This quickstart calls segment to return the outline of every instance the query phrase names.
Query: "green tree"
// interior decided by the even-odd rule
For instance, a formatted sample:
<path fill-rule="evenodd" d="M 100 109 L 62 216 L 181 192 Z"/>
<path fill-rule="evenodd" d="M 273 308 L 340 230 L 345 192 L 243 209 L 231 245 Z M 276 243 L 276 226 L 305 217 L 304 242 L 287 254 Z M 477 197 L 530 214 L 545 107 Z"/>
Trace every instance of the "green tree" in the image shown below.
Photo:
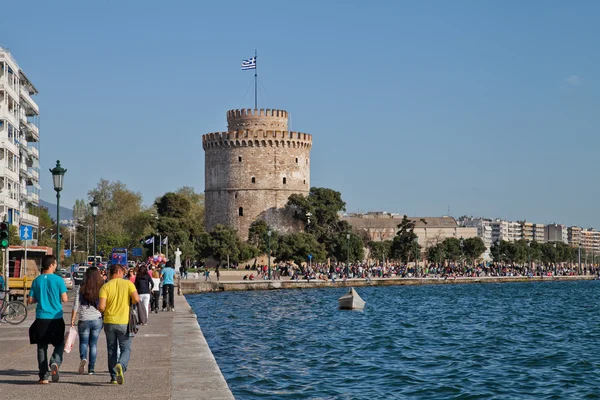
<path fill-rule="evenodd" d="M 415 221 L 410 220 L 405 214 L 401 222 L 397 227 L 398 229 L 396 236 L 392 239 L 391 254 L 391 258 L 404 262 L 408 262 L 411 260 L 415 260 L 415 254 L 420 251 L 421 246 L 416 241 L 418 236 L 414 233 Z"/>
<path fill-rule="evenodd" d="M 319 243 L 313 235 L 302 232 L 300 233 L 294 233 L 287 235 L 280 236 L 275 257 L 275 262 L 282 262 L 293 261 L 296 265 L 300 265 L 308 260 L 307 256 L 311 253 L 313 262 L 323 262 L 326 258 L 326 252 L 323 244 Z"/>
<path fill-rule="evenodd" d="M 464 257 L 462 249 L 461 250 L 460 240 L 456 238 L 450 237 L 452 238 L 446 238 L 441 244 L 444 251 L 445 258 L 451 261 L 456 262 L 460 261 Z M 464 247 L 464 240 L 463 245 Z"/>
<path fill-rule="evenodd" d="M 341 197 L 341 193 L 331 189 L 312 187 L 307 197 L 297 194 L 290 195 L 286 206 L 293 214 L 294 218 L 302 223 L 306 233 L 312 234 L 319 243 L 323 244 L 328 256 L 333 258 L 337 248 L 336 238 L 338 234 L 348 232 L 352 230 L 350 225 L 345 221 L 340 221 L 339 216 L 340 212 L 345 211 L 346 204 Z"/>
<path fill-rule="evenodd" d="M 426 251 L 426 257 L 429 262 L 438 263 L 442 263 L 445 258 L 446 260 L 446 256 L 443 243 L 438 243 L 438 244 L 428 247 Z"/>
<path fill-rule="evenodd" d="M 335 260 L 349 262 L 362 261 L 364 258 L 364 243 L 361 236 L 353 232 L 348 233 L 341 232 L 334 236 L 333 240 L 330 242 L 332 245 L 332 258 Z M 348 240 L 347 235 L 351 235 Z M 348 255 L 350 258 L 348 261 Z"/>
<path fill-rule="evenodd" d="M 463 241 L 463 251 L 465 256 L 471 263 L 479 259 L 486 249 L 485 243 L 483 241 L 480 237 L 473 237 L 467 239 Z"/>
<path fill-rule="evenodd" d="M 259 250 L 263 254 L 267 254 L 269 250 L 269 244 L 272 255 L 276 251 L 279 235 L 275 230 L 271 229 L 271 235 L 270 240 L 268 236 L 268 232 L 270 228 L 265 220 L 259 219 L 250 224 L 249 230 L 248 243 Z"/>
<path fill-rule="evenodd" d="M 89 200 L 95 199 L 100 204 L 97 219 L 97 233 L 98 253 L 104 251 L 105 255 L 109 255 L 113 247 L 133 247 L 139 245 L 139 238 L 151 232 L 150 219 L 140 217 L 140 213 L 148 213 L 142 206 L 142 195 L 130 190 L 121 182 L 111 182 L 101 179 L 96 188 L 88 192 Z"/>
<path fill-rule="evenodd" d="M 381 241 L 377 242 L 373 241 L 368 242 L 367 245 L 370 251 L 370 258 L 383 261 L 385 259 L 389 259 L 391 253 L 392 241 L 387 240 L 385 241 Z"/>

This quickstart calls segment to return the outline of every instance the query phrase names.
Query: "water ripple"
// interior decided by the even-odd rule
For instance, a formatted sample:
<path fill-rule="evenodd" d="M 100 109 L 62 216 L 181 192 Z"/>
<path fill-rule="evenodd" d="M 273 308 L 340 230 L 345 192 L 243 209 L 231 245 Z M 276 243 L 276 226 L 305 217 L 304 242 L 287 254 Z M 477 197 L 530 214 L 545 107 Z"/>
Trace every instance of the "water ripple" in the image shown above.
<path fill-rule="evenodd" d="M 358 290 L 367 304 L 363 312 L 345 312 L 337 309 L 337 300 L 346 289 L 326 289 L 213 293 L 188 296 L 188 300 L 196 313 L 204 334 L 229 385 L 237 399 L 561 399 L 600 399 L 600 360 L 598 345 L 600 337 L 600 313 L 598 309 L 600 281 L 465 285 L 364 287 Z"/>

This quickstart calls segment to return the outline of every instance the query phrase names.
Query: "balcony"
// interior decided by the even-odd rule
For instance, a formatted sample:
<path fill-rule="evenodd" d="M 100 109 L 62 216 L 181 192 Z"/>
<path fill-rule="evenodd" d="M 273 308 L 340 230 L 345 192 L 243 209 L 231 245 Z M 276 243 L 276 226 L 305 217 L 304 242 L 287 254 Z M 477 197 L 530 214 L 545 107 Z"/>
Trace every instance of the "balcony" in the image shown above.
<path fill-rule="evenodd" d="M 36 147 L 30 146 L 28 146 L 28 150 L 27 148 L 28 153 L 34 157 L 39 160 L 39 151 Z"/>
<path fill-rule="evenodd" d="M 35 215 L 24 212 L 20 213 L 21 224 L 37 226 L 39 225 L 39 218 Z"/>
<path fill-rule="evenodd" d="M 0 195 L 0 205 L 4 205 L 10 208 L 17 209 L 19 209 L 19 203 L 17 199 L 9 195 Z"/>
<path fill-rule="evenodd" d="M 28 172 L 28 176 L 29 176 L 34 180 L 39 182 L 39 173 L 36 169 L 29 167 L 31 168 L 27 168 Z"/>
<path fill-rule="evenodd" d="M 39 108 L 37 104 L 33 100 L 30 96 L 28 92 L 25 88 L 21 88 L 20 93 L 21 98 L 27 103 L 27 106 L 28 110 L 27 115 L 39 115 Z"/>
<path fill-rule="evenodd" d="M 6 118 L 9 123 L 17 128 L 18 124 L 17 117 L 13 111 L 9 109 L 6 105 L 2 104 L 0 104 L 0 117 L 2 117 Z"/>
<path fill-rule="evenodd" d="M 27 122 L 28 134 L 27 132 L 28 141 L 33 141 L 38 142 L 39 140 L 39 130 L 37 126 L 31 122 Z M 32 138 L 32 140 L 31 140 L 28 138 Z"/>
<path fill-rule="evenodd" d="M 25 162 L 21 162 L 19 168 L 21 173 L 27 175 L 28 173 L 28 168 Z"/>
<path fill-rule="evenodd" d="M 19 174 L 16 169 L 14 170 L 11 169 L 4 165 L 0 165 L 0 176 L 5 177 L 7 177 L 15 182 L 19 182 Z"/>
<path fill-rule="evenodd" d="M 39 202 L 39 194 L 32 192 L 28 192 L 27 197 L 27 201 L 28 201 L 34 204 L 38 204 Z"/>
<path fill-rule="evenodd" d="M 12 140 L 6 137 L 2 139 L 2 147 L 6 149 L 12 153 L 12 154 L 17 155 L 19 151 L 18 152 L 18 148 L 16 144 L 14 144 Z"/>
<path fill-rule="evenodd" d="M 18 97 L 15 88 L 15 86 L 10 84 L 5 80 L 1 81 L 0 82 L 0 90 L 4 90 L 8 92 L 11 96 L 11 97 L 16 98 Z"/>

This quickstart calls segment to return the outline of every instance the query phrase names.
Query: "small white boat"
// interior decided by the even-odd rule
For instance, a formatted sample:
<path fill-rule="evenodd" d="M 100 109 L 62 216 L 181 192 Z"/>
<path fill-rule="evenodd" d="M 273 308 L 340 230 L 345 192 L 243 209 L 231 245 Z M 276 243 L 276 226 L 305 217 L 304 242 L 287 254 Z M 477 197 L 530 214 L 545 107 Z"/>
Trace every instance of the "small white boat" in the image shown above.
<path fill-rule="evenodd" d="M 365 305 L 365 302 L 352 287 L 349 292 L 343 296 L 339 298 L 338 303 L 339 301 L 339 308 L 342 309 L 352 310 L 353 309 L 363 309 Z"/>

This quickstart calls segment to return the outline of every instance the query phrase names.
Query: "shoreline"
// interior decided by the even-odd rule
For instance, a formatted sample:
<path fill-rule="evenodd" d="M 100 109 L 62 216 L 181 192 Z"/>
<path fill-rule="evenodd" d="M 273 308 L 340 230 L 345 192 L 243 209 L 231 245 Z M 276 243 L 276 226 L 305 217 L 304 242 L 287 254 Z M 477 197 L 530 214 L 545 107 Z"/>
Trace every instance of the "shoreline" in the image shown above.
<path fill-rule="evenodd" d="M 333 281 L 313 280 L 309 282 L 305 280 L 275 280 L 237 281 L 206 281 L 199 279 L 181 280 L 182 295 L 212 292 L 229 291 L 272 290 L 297 289 L 328 288 L 351 287 L 382 286 L 425 285 L 456 284 L 504 283 L 527 282 L 543 282 L 566 281 L 595 280 L 596 275 L 578 275 L 576 276 L 551 276 L 541 277 L 537 276 L 529 278 L 525 276 L 509 277 L 475 277 L 439 278 L 401 278 L 397 277 L 387 278 L 373 278 L 369 281 L 363 278 L 355 278 L 344 281 L 340 280 Z"/>

